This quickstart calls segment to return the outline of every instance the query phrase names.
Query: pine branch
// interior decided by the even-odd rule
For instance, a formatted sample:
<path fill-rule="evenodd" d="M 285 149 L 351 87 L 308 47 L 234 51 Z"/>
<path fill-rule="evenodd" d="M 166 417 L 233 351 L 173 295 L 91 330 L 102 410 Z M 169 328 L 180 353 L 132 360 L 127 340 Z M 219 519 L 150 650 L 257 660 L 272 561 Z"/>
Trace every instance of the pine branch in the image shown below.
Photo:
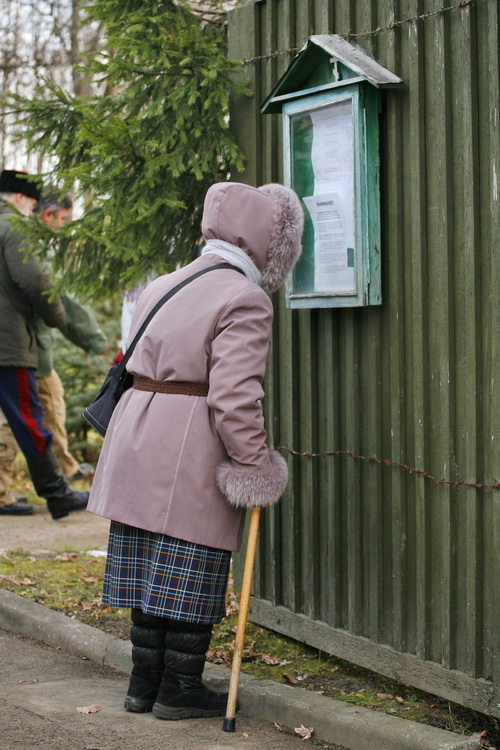
<path fill-rule="evenodd" d="M 65 286 L 93 296 L 112 293 L 121 282 L 132 283 L 145 275 L 169 271 L 189 261 L 200 238 L 200 226 L 204 195 L 212 183 L 243 167 L 243 156 L 227 126 L 229 98 L 250 93 L 233 78 L 239 64 L 227 59 L 224 34 L 211 26 L 185 6 L 162 0 L 94 0 L 88 8 L 88 21 L 104 28 L 106 49 L 88 57 L 78 69 L 82 75 L 107 86 L 108 96 L 72 96 L 48 80 L 33 98 L 9 97 L 2 103 L 16 113 L 20 136 L 28 151 L 49 156 L 53 166 L 44 178 L 66 189 L 74 187 L 76 199 L 84 204 L 85 214 L 50 238 L 55 264 Z M 34 221 L 29 230 L 34 249 L 47 241 Z"/>

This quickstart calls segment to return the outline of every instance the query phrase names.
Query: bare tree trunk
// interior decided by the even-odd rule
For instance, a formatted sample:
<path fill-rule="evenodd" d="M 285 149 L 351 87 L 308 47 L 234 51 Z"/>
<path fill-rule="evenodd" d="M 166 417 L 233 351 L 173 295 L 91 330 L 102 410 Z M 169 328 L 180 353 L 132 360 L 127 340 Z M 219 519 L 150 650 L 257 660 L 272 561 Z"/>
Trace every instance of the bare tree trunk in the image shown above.
<path fill-rule="evenodd" d="M 77 66 L 81 63 L 80 46 L 79 34 L 80 26 L 80 0 L 72 0 L 72 7 L 70 31 L 70 62 L 72 69 L 73 93 L 77 96 L 82 96 L 85 92 L 85 83 L 84 78 L 81 72 L 77 70 Z"/>

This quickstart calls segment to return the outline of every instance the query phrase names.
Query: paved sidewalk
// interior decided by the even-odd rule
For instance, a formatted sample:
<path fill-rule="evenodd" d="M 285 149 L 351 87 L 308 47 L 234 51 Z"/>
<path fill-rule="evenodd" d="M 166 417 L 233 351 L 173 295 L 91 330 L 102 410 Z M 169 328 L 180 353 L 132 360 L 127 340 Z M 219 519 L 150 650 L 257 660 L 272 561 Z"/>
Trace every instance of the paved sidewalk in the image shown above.
<path fill-rule="evenodd" d="M 456 734 L 347 704 L 289 686 L 241 674 L 239 695 L 243 712 L 237 716 L 236 734 L 222 733 L 220 719 L 162 722 L 151 715 L 137 716 L 124 711 L 122 705 L 131 666 L 129 644 L 108 634 L 0 589 L 0 626 L 5 632 L 0 642 L 4 711 L 0 712 L 1 750 L 123 750 L 140 747 L 151 750 L 168 747 L 185 750 L 201 747 L 207 750 L 244 747 L 249 750 L 265 747 L 270 750 L 293 749 L 301 750 L 309 744 L 276 728 L 274 722 L 282 727 L 313 726 L 316 740 L 342 750 L 480 750 L 480 742 Z M 23 518 L 3 517 L 0 535 L 0 549 L 62 550 L 105 549 L 108 523 L 88 513 L 79 513 L 57 522 L 46 522 L 43 514 Z M 228 688 L 229 669 L 207 663 L 205 674 L 207 684 L 218 689 Z M 26 641 L 12 638 L 12 633 L 29 636 L 62 651 L 46 651 L 32 643 L 30 651 Z M 28 729 L 35 715 L 41 720 L 42 738 L 36 745 Z M 94 703 L 101 705 L 101 712 L 80 716 L 75 707 Z M 6 732 L 15 718 L 16 733 L 11 735 L 11 745 L 5 744 Z M 6 664 L 9 668 L 9 678 L 4 677 Z M 38 668 L 30 671 L 31 660 Z"/>
<path fill-rule="evenodd" d="M 229 734 L 222 732 L 222 718 L 184 721 L 162 721 L 150 714 L 132 714 L 123 710 L 123 698 L 129 681 L 126 675 L 98 666 L 93 662 L 63 651 L 51 649 L 35 641 L 0 631 L 0 659 L 7 669 L 2 668 L 2 696 L 0 700 L 0 750 L 167 750 L 263 750 L 304 750 L 304 744 L 298 737 L 279 731 L 268 722 L 246 716 L 238 716 L 236 732 Z M 77 708 L 99 707 L 95 713 L 80 713 Z"/>

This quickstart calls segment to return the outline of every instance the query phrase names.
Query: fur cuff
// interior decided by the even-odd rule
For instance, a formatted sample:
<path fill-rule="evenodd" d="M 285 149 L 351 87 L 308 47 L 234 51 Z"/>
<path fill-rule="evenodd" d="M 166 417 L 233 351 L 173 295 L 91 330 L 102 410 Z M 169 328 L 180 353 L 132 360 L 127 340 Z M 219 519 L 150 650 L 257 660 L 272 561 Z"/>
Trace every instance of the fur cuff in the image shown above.
<path fill-rule="evenodd" d="M 236 468 L 228 461 L 224 461 L 217 469 L 217 483 L 220 490 L 226 497 L 233 507 L 248 508 L 255 506 L 262 507 L 277 502 L 285 490 L 288 479 L 288 471 L 286 461 L 277 451 L 269 451 L 269 466 L 263 470 Z"/>

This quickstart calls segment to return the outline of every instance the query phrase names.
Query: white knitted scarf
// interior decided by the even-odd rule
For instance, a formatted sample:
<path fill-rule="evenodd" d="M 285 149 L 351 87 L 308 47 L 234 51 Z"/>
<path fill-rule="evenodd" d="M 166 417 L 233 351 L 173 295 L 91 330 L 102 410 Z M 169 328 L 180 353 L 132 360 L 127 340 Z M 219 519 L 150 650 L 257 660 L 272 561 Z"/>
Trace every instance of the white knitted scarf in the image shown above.
<path fill-rule="evenodd" d="M 249 256 L 240 248 L 228 242 L 215 239 L 208 239 L 200 255 L 214 254 L 242 270 L 247 278 L 262 287 L 262 274 Z"/>

